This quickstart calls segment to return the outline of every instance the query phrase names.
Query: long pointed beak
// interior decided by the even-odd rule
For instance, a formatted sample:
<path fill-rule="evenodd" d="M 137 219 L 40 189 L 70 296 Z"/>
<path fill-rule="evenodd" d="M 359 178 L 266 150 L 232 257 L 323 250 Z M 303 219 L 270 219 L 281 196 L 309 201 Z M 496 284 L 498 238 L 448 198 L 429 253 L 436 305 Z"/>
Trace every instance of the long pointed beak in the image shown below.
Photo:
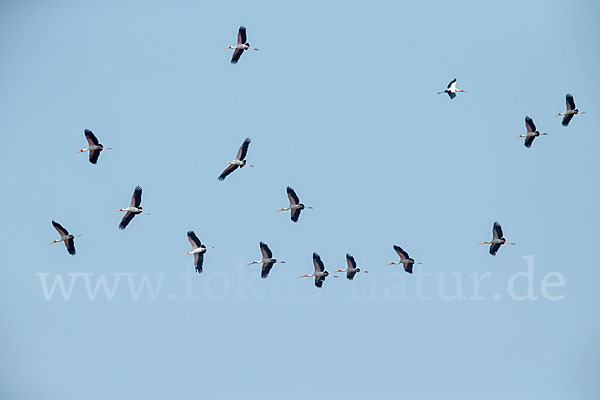
<path fill-rule="evenodd" d="M 337 270 L 333 272 L 336 272 L 334 273 L 344 272 L 346 272 L 340 269 Z"/>
<path fill-rule="evenodd" d="M 77 151 L 76 150 L 75 154 L 80 153 L 84 151 L 85 150 L 81 149 Z"/>
<path fill-rule="evenodd" d="M 258 263 L 256 261 L 252 261 L 252 262 L 247 264 L 247 266 L 249 266 Z"/>
<path fill-rule="evenodd" d="M 386 266 L 393 265 L 395 264 L 393 262 L 389 262 L 391 263 L 386 264 Z"/>
<path fill-rule="evenodd" d="M 480 245 L 487 244 L 487 242 L 485 241 L 477 244 Z"/>
<path fill-rule="evenodd" d="M 234 47 L 230 46 L 226 46 L 228 47 L 225 47 L 225 49 L 231 49 Z"/>
<path fill-rule="evenodd" d="M 558 116 L 562 115 L 562 113 L 558 113 L 553 116 Z"/>
<path fill-rule="evenodd" d="M 517 139 L 523 137 L 523 135 L 519 135 L 514 138 Z"/>
<path fill-rule="evenodd" d="M 274 212 L 276 213 L 281 211 L 285 211 L 287 209 L 284 208 L 282 208 Z"/>
<path fill-rule="evenodd" d="M 124 210 L 122 209 L 118 209 L 113 212 L 119 212 Z"/>
<path fill-rule="evenodd" d="M 58 241 L 55 240 L 50 243 L 48 244 L 50 245 L 54 244 Z"/>
<path fill-rule="evenodd" d="M 192 252 L 186 251 L 188 252 L 184 252 L 183 255 L 187 255 L 191 253 Z"/>

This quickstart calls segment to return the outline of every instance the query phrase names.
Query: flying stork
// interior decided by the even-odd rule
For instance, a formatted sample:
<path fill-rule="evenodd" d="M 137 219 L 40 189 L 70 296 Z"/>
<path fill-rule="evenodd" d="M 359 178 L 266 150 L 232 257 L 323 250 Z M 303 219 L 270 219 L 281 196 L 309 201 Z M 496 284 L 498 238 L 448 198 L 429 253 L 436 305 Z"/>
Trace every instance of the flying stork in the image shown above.
<path fill-rule="evenodd" d="M 188 239 L 192 247 L 192 251 L 188 251 L 184 253 L 184 255 L 193 254 L 194 256 L 194 262 L 195 270 L 199 273 L 203 273 L 203 267 L 204 253 L 209 249 L 215 248 L 213 246 L 207 247 L 201 243 L 199 239 L 193 231 L 188 231 L 187 234 Z"/>
<path fill-rule="evenodd" d="M 493 229 L 493 237 L 492 241 L 486 241 L 479 243 L 479 245 L 490 244 L 489 253 L 493 256 L 495 256 L 500 248 L 503 244 L 515 245 L 515 243 L 507 242 L 503 235 L 502 227 L 498 222 L 494 222 Z"/>
<path fill-rule="evenodd" d="M 321 288 L 326 277 L 331 275 L 326 271 L 323 263 L 320 257 L 317 253 L 313 253 L 314 273 L 310 275 L 306 274 L 299 277 L 299 278 L 310 277 L 315 277 L 315 287 Z M 337 276 L 332 275 L 333 278 Z"/>
<path fill-rule="evenodd" d="M 229 46 L 224 49 L 235 49 L 231 61 L 232 64 L 237 64 L 241 56 L 245 50 L 254 50 L 258 51 L 260 49 L 250 47 L 250 45 L 247 41 L 246 26 L 240 26 L 238 33 L 237 40 L 237 44 L 234 46 Z"/>
<path fill-rule="evenodd" d="M 82 236 L 83 235 L 73 235 L 68 232 L 62 225 L 52 220 L 52 225 L 60 235 L 60 239 L 52 241 L 50 245 L 60 242 L 64 242 L 67 250 L 70 255 L 76 255 L 76 250 L 74 244 L 74 238 Z"/>
<path fill-rule="evenodd" d="M 547 135 L 547 133 L 541 133 L 537 130 L 535 125 L 532 119 L 528 116 L 526 116 L 525 121 L 527 132 L 526 134 L 522 134 L 515 137 L 516 138 L 526 138 L 524 143 L 525 147 L 530 148 L 535 138 L 541 135 Z"/>
<path fill-rule="evenodd" d="M 76 153 L 80 153 L 82 152 L 89 151 L 89 163 L 96 164 L 101 151 L 111 149 L 113 149 L 109 147 L 105 147 L 101 144 L 99 142 L 97 138 L 90 129 L 85 129 L 84 132 L 86 139 L 88 143 L 88 148 L 78 150 Z"/>
<path fill-rule="evenodd" d="M 450 99 L 454 99 L 456 97 L 456 93 L 459 92 L 468 92 L 467 90 L 461 89 L 457 89 L 456 86 L 456 79 L 455 77 L 448 85 L 446 90 L 437 93 L 439 94 L 446 93 L 449 95 Z"/>
<path fill-rule="evenodd" d="M 299 218 L 300 214 L 303 209 L 312 209 L 313 207 L 306 206 L 300 202 L 298 197 L 295 192 L 292 188 L 288 186 L 287 189 L 287 193 L 290 205 L 286 208 L 280 208 L 277 212 L 291 210 L 291 219 L 293 222 L 297 222 Z"/>
<path fill-rule="evenodd" d="M 410 258 L 407 252 L 403 250 L 400 246 L 394 245 L 393 247 L 396 252 L 400 258 L 400 261 L 392 261 L 386 265 L 393 265 L 402 264 L 404 268 L 407 273 L 412 274 L 413 272 L 413 268 L 414 264 L 421 264 L 421 262 L 415 262 L 414 259 Z"/>
<path fill-rule="evenodd" d="M 272 252 L 269 248 L 268 245 L 263 242 L 260 242 L 260 248 L 262 255 L 262 259 L 260 260 L 250 262 L 248 265 L 258 264 L 262 264 L 261 278 L 266 279 L 275 263 L 285 263 L 285 261 L 278 260 L 273 257 Z"/>
<path fill-rule="evenodd" d="M 562 125 L 567 127 L 569 123 L 575 114 L 581 114 L 585 113 L 578 110 L 575 105 L 574 99 L 572 95 L 568 93 L 566 96 L 566 112 L 557 114 L 554 116 L 559 116 L 563 115 Z"/>
<path fill-rule="evenodd" d="M 119 225 L 119 229 L 124 230 L 135 216 L 142 213 L 150 215 L 149 212 L 142 211 L 141 203 L 142 189 L 140 186 L 137 186 L 134 191 L 131 201 L 130 206 L 126 208 L 120 208 L 114 212 L 120 212 L 125 211 L 126 213 L 123 217 Z"/>
<path fill-rule="evenodd" d="M 356 261 L 355 261 L 354 257 L 349 254 L 346 254 L 347 268 L 346 270 L 339 269 L 333 272 L 346 272 L 346 276 L 348 280 L 353 280 L 355 276 L 358 272 L 361 272 L 361 269 L 357 267 Z M 364 273 L 369 273 L 365 269 Z"/>
<path fill-rule="evenodd" d="M 239 167 L 240 169 L 246 165 L 253 168 L 253 165 L 247 163 L 245 159 L 251 139 L 250 138 L 246 138 L 240 147 L 237 154 L 236 158 L 232 161 L 227 161 L 229 162 L 225 163 L 230 165 L 222 172 L 218 178 L 219 181 L 222 181 L 229 175 Z"/>

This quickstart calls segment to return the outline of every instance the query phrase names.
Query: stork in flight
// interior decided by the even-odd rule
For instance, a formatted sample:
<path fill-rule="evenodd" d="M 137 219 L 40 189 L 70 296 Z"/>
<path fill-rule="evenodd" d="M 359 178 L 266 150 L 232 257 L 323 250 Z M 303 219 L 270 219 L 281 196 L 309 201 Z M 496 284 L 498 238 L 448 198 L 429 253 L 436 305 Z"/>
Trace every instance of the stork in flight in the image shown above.
<path fill-rule="evenodd" d="M 457 89 L 456 86 L 456 79 L 455 77 L 448 85 L 446 90 L 437 93 L 439 94 L 446 93 L 449 95 L 450 99 L 454 99 L 456 97 L 456 93 L 459 92 L 468 92 L 467 90 L 461 89 Z"/>
<path fill-rule="evenodd" d="M 566 112 L 557 114 L 554 116 L 564 116 L 562 121 L 562 125 L 567 127 L 569 123 L 575 114 L 581 114 L 585 113 L 578 110 L 575 105 L 574 99 L 572 95 L 568 93 L 566 96 Z"/>
<path fill-rule="evenodd" d="M 393 247 L 396 252 L 400 258 L 400 261 L 392 261 L 386 265 L 395 265 L 402 264 L 404 268 L 407 273 L 412 274 L 413 272 L 413 268 L 414 264 L 421 264 L 421 262 L 415 262 L 414 259 L 410 258 L 407 252 L 403 250 L 400 246 L 394 245 Z"/>
<path fill-rule="evenodd" d="M 268 245 L 263 242 L 260 242 L 260 248 L 262 256 L 262 260 L 253 261 L 246 265 L 262 264 L 261 277 L 263 279 L 267 278 L 271 270 L 275 263 L 285 263 L 285 261 L 278 260 L 274 258 L 272 252 L 269 248 Z"/>
<path fill-rule="evenodd" d="M 236 65 L 245 50 L 254 50 L 258 51 L 260 49 L 250 47 L 250 45 L 247 41 L 246 26 L 240 26 L 238 33 L 237 40 L 237 44 L 234 46 L 229 46 L 224 49 L 234 49 L 234 52 L 232 56 L 231 63 Z"/>
<path fill-rule="evenodd" d="M 361 270 L 361 269 L 357 267 L 356 261 L 355 261 L 354 257 L 349 254 L 346 254 L 347 268 L 346 270 L 339 269 L 333 272 L 339 273 L 337 272 L 346 272 L 346 276 L 348 280 L 353 280 L 356 274 L 362 271 Z M 369 273 L 365 269 L 364 273 Z"/>
<path fill-rule="evenodd" d="M 245 159 L 247 154 L 248 148 L 251 141 L 251 138 L 246 138 L 240 147 L 237 154 L 236 158 L 232 161 L 228 161 L 229 166 L 222 172 L 218 178 L 219 181 L 222 181 L 229 175 L 239 167 L 240 169 L 246 165 L 253 168 L 253 165 L 247 163 Z"/>
<path fill-rule="evenodd" d="M 492 241 L 486 241 L 479 243 L 479 245 L 490 244 L 489 253 L 493 256 L 495 256 L 500 248 L 503 244 L 515 245 L 515 243 L 508 242 L 503 236 L 502 226 L 498 222 L 494 222 L 493 229 L 493 237 Z"/>
<path fill-rule="evenodd" d="M 73 235 L 68 232 L 62 225 L 52 220 L 52 225 L 60 235 L 60 239 L 52 241 L 50 245 L 60 242 L 64 242 L 67 250 L 70 255 L 76 255 L 76 250 L 74 244 L 74 238 L 82 236 L 83 235 Z"/>
<path fill-rule="evenodd" d="M 299 278 L 310 277 L 315 277 L 315 287 L 321 288 L 326 277 L 331 275 L 326 271 L 323 263 L 320 257 L 317 253 L 313 253 L 314 273 L 310 275 L 306 274 L 299 277 Z M 333 278 L 338 276 L 332 275 Z"/>
<path fill-rule="evenodd" d="M 113 149 L 109 147 L 104 147 L 98 140 L 91 130 L 85 128 L 84 132 L 86 139 L 88 143 L 88 148 L 78 150 L 76 153 L 80 153 L 82 152 L 89 151 L 89 163 L 96 164 L 101 151 L 106 150 Z"/>
<path fill-rule="evenodd" d="M 281 208 L 275 212 L 291 210 L 291 219 L 293 222 L 297 222 L 299 218 L 300 214 L 303 209 L 312 209 L 313 207 L 306 206 L 300 202 L 298 197 L 295 192 L 292 188 L 288 186 L 287 189 L 287 193 L 290 205 L 286 208 Z"/>
<path fill-rule="evenodd" d="M 123 217 L 119 225 L 119 229 L 124 230 L 135 216 L 142 213 L 150 215 L 150 213 L 142 210 L 141 204 L 142 188 L 139 186 L 137 186 L 134 191 L 131 201 L 130 206 L 126 208 L 120 208 L 114 212 L 120 212 L 125 211 L 126 213 Z"/>
<path fill-rule="evenodd" d="M 535 138 L 541 135 L 547 135 L 547 133 L 541 133 L 537 130 L 535 125 L 532 119 L 528 115 L 525 119 L 525 123 L 527 131 L 527 133 L 514 137 L 517 138 L 526 138 L 524 143 L 525 147 L 530 148 Z"/>
<path fill-rule="evenodd" d="M 184 253 L 184 255 L 193 254 L 194 256 L 194 262 L 195 270 L 199 273 L 203 273 L 203 267 L 204 253 L 208 250 L 214 248 L 214 246 L 207 247 L 201 243 L 199 239 L 193 231 L 188 231 L 187 236 L 189 241 L 192 246 L 192 251 L 188 251 Z"/>

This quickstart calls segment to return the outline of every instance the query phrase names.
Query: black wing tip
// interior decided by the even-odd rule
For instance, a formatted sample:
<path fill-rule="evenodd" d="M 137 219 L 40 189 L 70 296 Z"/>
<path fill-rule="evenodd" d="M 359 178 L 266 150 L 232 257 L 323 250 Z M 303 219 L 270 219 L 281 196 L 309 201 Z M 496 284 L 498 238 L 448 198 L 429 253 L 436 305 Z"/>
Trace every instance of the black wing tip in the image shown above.
<path fill-rule="evenodd" d="M 93 134 L 93 132 L 89 129 L 85 129 L 84 132 L 86 134 Z"/>
<path fill-rule="evenodd" d="M 138 185 L 135 187 L 135 191 L 142 191 L 142 187 Z"/>
<path fill-rule="evenodd" d="M 532 121 L 532 118 L 528 116 L 526 116 L 525 119 L 525 121 Z"/>
<path fill-rule="evenodd" d="M 250 137 L 247 137 L 244 141 L 244 143 L 250 143 L 251 141 Z"/>
<path fill-rule="evenodd" d="M 246 30 L 246 27 L 242 25 L 239 27 L 240 32 L 242 30 Z"/>
<path fill-rule="evenodd" d="M 203 272 L 203 268 L 201 267 L 195 267 L 196 272 L 200 274 Z"/>
<path fill-rule="evenodd" d="M 573 97 L 573 95 L 569 93 L 567 93 L 566 96 L 567 99 L 572 99 Z"/>
<path fill-rule="evenodd" d="M 124 230 L 126 227 L 126 225 L 119 224 L 118 228 L 121 230 Z"/>
<path fill-rule="evenodd" d="M 231 64 L 237 64 L 238 60 L 231 60 Z"/>
<path fill-rule="evenodd" d="M 189 237 L 190 236 L 195 235 L 194 231 L 191 230 L 187 232 L 187 236 Z"/>
<path fill-rule="evenodd" d="M 500 223 L 496 221 L 494 223 L 494 227 L 500 226 Z"/>

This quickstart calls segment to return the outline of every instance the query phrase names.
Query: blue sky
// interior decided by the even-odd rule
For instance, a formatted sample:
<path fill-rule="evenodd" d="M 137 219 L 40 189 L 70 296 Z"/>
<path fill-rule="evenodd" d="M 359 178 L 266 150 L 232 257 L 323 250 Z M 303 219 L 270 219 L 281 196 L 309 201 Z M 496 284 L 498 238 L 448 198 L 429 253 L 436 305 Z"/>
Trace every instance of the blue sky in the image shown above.
<path fill-rule="evenodd" d="M 305 398 L 522 399 L 598 398 L 599 328 L 595 229 L 599 222 L 599 90 L 598 5 L 592 1 L 505 2 L 495 5 L 479 2 L 298 2 L 49 2 L 29 1 L 0 3 L 0 72 L 2 213 L 0 311 L 2 317 L 0 383 L 4 397 L 17 399 L 192 398 Z M 328 279 L 321 290 L 299 275 L 312 272 L 311 253 L 319 252 L 329 272 L 344 266 L 347 251 L 369 272 L 353 280 Z M 117 208 L 126 207 L 136 184 L 144 188 L 142 206 L 153 214 L 138 216 L 125 231 L 119 231 Z M 528 258 L 532 257 L 534 300 L 517 301 L 508 295 L 507 285 L 513 275 L 528 270 Z M 216 246 L 205 256 L 205 274 L 182 277 L 193 269 L 186 233 L 191 228 L 205 244 Z M 252 138 L 248 159 L 256 167 L 239 170 L 220 183 L 216 178 L 247 135 Z M 276 265 L 266 281 L 247 263 L 260 257 L 258 243 L 264 240 L 285 264 Z M 492 257 L 476 243 L 491 239 L 491 225 L 498 219 L 508 240 L 518 243 Z M 285 189 L 290 184 L 308 206 L 296 225 L 274 210 L 288 205 Z M 75 151 L 86 146 L 82 130 L 91 129 L 110 150 L 102 153 L 97 166 Z M 261 51 L 244 54 L 238 65 L 228 63 L 239 25 L 247 25 L 249 42 Z M 48 246 L 57 236 L 49 221 L 54 219 L 76 234 L 78 255 L 70 257 L 62 245 Z M 94 283 L 103 275 L 110 282 L 122 275 L 111 301 L 101 293 L 90 301 L 82 273 Z M 413 276 L 384 264 L 396 259 L 393 244 L 401 245 L 421 264 Z M 77 279 L 67 301 L 58 294 L 46 301 L 42 278 Z M 546 135 L 527 149 L 514 136 L 524 132 L 527 114 Z M 575 117 L 567 129 L 554 114 L 564 110 L 567 91 L 586 114 Z M 564 286 L 548 289 L 562 300 L 550 301 L 541 295 L 541 280 L 555 271 L 564 278 Z M 158 289 L 154 299 L 143 290 L 136 301 L 129 292 L 128 279 L 138 285 L 145 275 Z M 439 293 L 440 276 L 452 294 L 456 275 L 462 279 L 463 300 L 444 300 Z M 451 101 L 438 93 L 456 76 L 460 88 L 470 90 Z M 488 274 L 475 301 L 471 274 Z M 521 276 L 514 290 L 523 295 L 528 287 Z"/>

